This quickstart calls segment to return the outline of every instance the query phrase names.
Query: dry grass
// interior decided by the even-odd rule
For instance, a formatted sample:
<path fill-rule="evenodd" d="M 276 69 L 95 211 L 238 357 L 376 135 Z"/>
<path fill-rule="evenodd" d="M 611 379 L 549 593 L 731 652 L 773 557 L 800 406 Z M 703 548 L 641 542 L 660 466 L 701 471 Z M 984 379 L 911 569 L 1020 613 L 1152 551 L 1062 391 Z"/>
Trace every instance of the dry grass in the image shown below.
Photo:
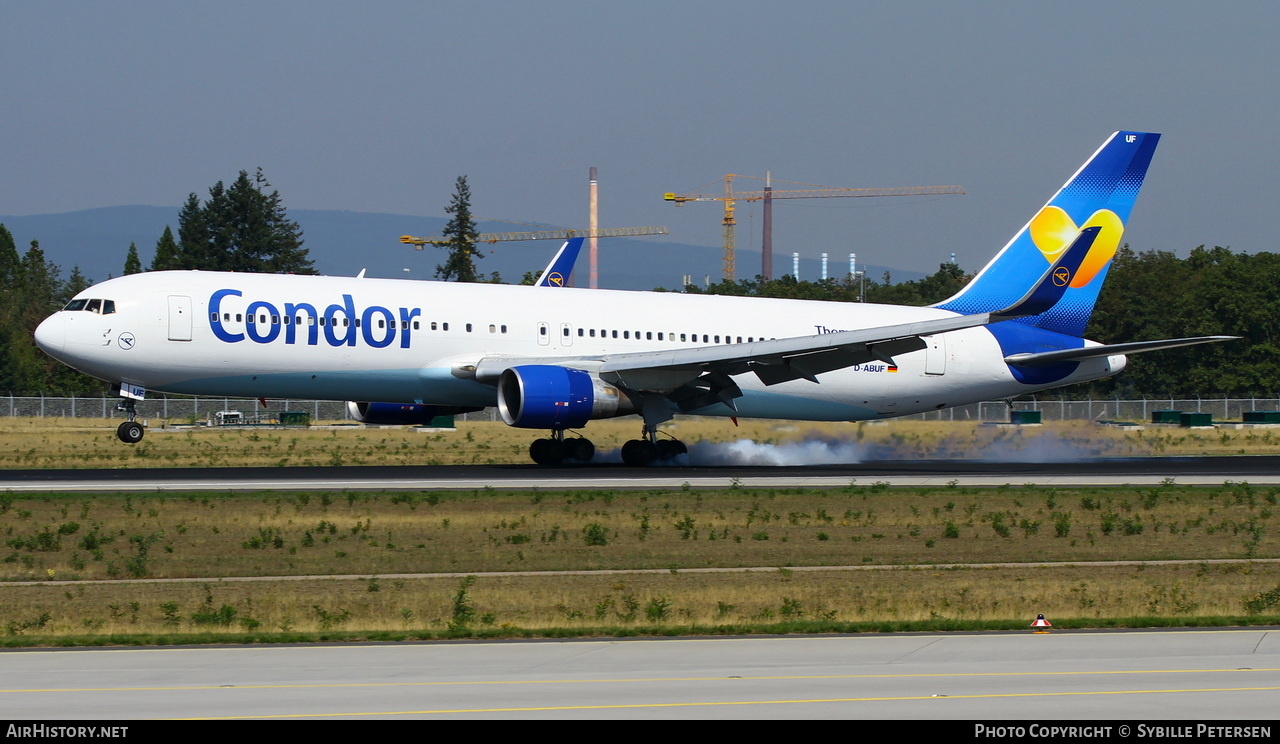
<path fill-rule="evenodd" d="M 0 626 L 12 634 L 241 631 L 246 620 L 259 630 L 398 630 L 442 627 L 449 622 L 459 579 L 389 576 L 438 572 L 480 575 L 470 594 L 480 624 L 526 628 L 738 623 L 809 619 L 834 621 L 1015 618 L 1036 613 L 1092 618 L 1241 614 L 1244 600 L 1280 586 L 1277 564 L 1087 567 L 1076 566 L 941 570 L 930 566 L 955 563 L 1280 558 L 1276 490 L 1237 484 L 1215 488 L 971 489 L 890 489 L 874 485 L 820 491 L 780 490 L 533 492 L 447 492 L 37 496 L 0 498 L 5 546 L 2 579 L 46 582 L 41 586 L 0 586 Z M 227 577 L 310 575 L 365 578 L 230 582 Z M 651 574 L 553 576 L 551 570 L 590 571 L 660 569 Z M 787 571 L 784 566 L 901 567 L 890 570 Z M 688 568 L 774 567 L 765 573 L 692 573 Z M 184 584 L 114 580 L 196 578 Z"/>
<path fill-rule="evenodd" d="M 528 442 L 545 433 L 508 427 L 499 422 L 460 422 L 456 431 L 420 432 L 409 428 L 348 426 L 305 429 L 227 429 L 153 426 L 139 445 L 125 445 L 114 437 L 114 420 L 50 419 L 6 419 L 0 426 L 0 468 L 79 468 L 316 466 L 528 463 Z M 1280 430 L 1260 429 L 1195 430 L 1161 427 L 1132 431 L 1103 427 L 1087 422 L 1054 422 L 1041 427 L 985 427 L 973 422 L 899 420 L 876 423 L 820 423 L 741 420 L 738 427 L 726 419 L 686 417 L 662 428 L 692 445 L 745 439 L 769 446 L 815 439 L 841 443 L 852 458 L 915 458 L 993 456 L 1009 458 L 1213 454 L 1280 454 Z M 585 432 L 602 452 L 619 449 L 624 442 L 639 435 L 639 419 L 629 418 L 592 422 Z"/>
<path fill-rule="evenodd" d="M 1273 564 L 1198 565 L 1087 568 L 1075 566 L 937 570 L 926 568 L 867 571 L 847 570 L 712 574 L 680 572 L 573 576 L 481 576 L 467 589 L 466 602 L 474 614 L 468 625 L 474 628 L 632 628 L 653 630 L 664 627 L 766 624 L 791 620 L 846 622 L 916 621 L 942 618 L 967 621 L 1032 619 L 1041 612 L 1052 621 L 1153 616 L 1181 618 L 1244 615 L 1244 601 L 1280 585 L 1280 566 Z M 446 630 L 453 621 L 455 602 L 461 583 L 457 578 L 371 578 L 278 582 L 211 582 L 190 584 L 117 584 L 6 586 L 3 621 L 10 635 L 68 636 L 73 635 L 276 632 Z"/>
<path fill-rule="evenodd" d="M 891 489 L 870 485 L 818 491 L 797 490 L 506 492 L 375 492 L 259 494 L 136 494 L 112 497 L 44 496 L 0 498 L 6 549 L 0 580 L 152 578 L 570 570 L 765 566 L 888 565 L 929 563 L 1247 558 L 1280 556 L 1276 490 L 1237 485 L 1203 489 L 1175 487 L 1058 490 L 1018 487 L 994 489 Z"/>

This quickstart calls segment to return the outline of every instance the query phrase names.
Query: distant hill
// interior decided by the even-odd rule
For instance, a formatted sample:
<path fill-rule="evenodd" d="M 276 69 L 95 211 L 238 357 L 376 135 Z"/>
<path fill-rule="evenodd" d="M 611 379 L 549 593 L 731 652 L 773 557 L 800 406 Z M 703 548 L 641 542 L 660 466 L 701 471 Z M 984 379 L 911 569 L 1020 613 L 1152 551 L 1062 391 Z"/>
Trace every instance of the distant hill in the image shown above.
<path fill-rule="evenodd" d="M 48 259 L 62 266 L 64 278 L 76 264 L 93 282 L 122 274 L 129 243 L 135 243 L 144 266 L 150 262 L 156 243 L 167 224 L 177 230 L 178 207 L 120 206 L 44 215 L 0 216 L 0 220 L 13 235 L 20 253 L 37 238 Z M 447 220 L 442 218 L 329 210 L 289 210 L 289 217 L 302 225 L 306 247 L 319 272 L 330 275 L 354 275 L 364 268 L 370 277 L 434 278 L 436 264 L 443 262 L 443 250 L 428 248 L 420 252 L 399 242 L 400 235 L 439 235 Z M 599 284 L 604 288 L 649 290 L 658 287 L 678 289 L 685 273 L 700 285 L 706 276 L 717 282 L 721 268 L 721 248 L 677 243 L 656 236 L 636 239 L 614 238 L 600 240 Z M 540 272 L 559 246 L 553 241 L 529 241 L 482 245 L 485 258 L 477 262 L 477 269 L 484 277 L 495 271 L 508 283 L 518 283 L 525 272 Z M 754 276 L 760 263 L 760 252 L 741 250 L 737 258 L 740 278 Z M 801 279 L 815 279 L 821 273 L 818 259 L 801 261 Z M 573 278 L 576 286 L 586 285 L 585 250 Z M 480 222 L 481 232 L 509 232 L 511 225 Z M 895 281 L 919 279 L 922 273 L 891 270 Z M 869 277 L 879 280 L 886 267 L 866 266 Z M 844 266 L 836 260 L 829 269 L 834 275 Z"/>

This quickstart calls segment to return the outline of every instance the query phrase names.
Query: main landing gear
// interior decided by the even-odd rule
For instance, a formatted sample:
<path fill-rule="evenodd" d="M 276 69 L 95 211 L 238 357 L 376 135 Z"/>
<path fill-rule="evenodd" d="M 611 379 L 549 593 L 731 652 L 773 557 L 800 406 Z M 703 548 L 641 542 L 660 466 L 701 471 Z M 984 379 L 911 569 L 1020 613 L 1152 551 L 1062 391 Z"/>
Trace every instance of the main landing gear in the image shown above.
<path fill-rule="evenodd" d="M 621 452 L 624 463 L 631 466 L 647 466 L 658 462 L 672 460 L 679 455 L 687 454 L 687 446 L 682 442 L 673 438 L 659 440 L 657 428 L 646 423 L 642 430 L 642 439 L 628 440 L 623 446 Z"/>
<path fill-rule="evenodd" d="M 529 453 L 534 462 L 540 465 L 553 466 L 567 463 L 582 464 L 590 462 L 595 457 L 595 445 L 588 439 L 581 437 L 565 437 L 565 430 L 553 430 L 549 438 L 538 439 L 531 443 Z M 641 439 L 631 440 L 622 445 L 621 455 L 625 464 L 632 466 L 646 466 L 673 460 L 680 455 L 687 454 L 688 450 L 684 443 L 673 438 L 659 439 L 656 427 L 645 425 Z"/>
<path fill-rule="evenodd" d="M 530 447 L 530 455 L 534 462 L 540 465 L 557 465 L 567 461 L 587 463 L 595 456 L 595 445 L 589 440 L 582 437 L 566 438 L 564 430 L 552 430 L 550 438 L 538 439 L 533 442 Z"/>
<path fill-rule="evenodd" d="M 123 442 L 133 444 L 142 440 L 146 429 L 135 421 L 137 415 L 135 400 L 126 397 L 117 404 L 116 410 L 124 412 L 127 420 L 119 425 L 116 432 L 118 438 Z"/>

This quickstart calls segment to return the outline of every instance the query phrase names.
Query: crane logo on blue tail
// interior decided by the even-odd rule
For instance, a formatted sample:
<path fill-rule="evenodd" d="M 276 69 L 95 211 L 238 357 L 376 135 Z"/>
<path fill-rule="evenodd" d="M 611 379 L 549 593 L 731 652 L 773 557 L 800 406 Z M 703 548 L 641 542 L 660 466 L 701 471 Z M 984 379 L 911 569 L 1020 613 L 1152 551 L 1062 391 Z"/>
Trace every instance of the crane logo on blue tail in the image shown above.
<path fill-rule="evenodd" d="M 1059 302 L 1038 315 L 1019 318 L 1014 322 L 1075 337 L 1082 337 L 1109 267 L 1121 243 L 1125 227 L 1160 136 L 1154 133 L 1116 132 L 1032 218 L 985 268 L 959 293 L 933 307 L 965 314 L 988 312 L 1009 306 L 1027 291 L 1028 283 L 1037 280 L 1049 266 L 1053 266 L 1084 230 L 1098 227 L 1098 232 L 1085 258 L 1070 274 L 1063 286 L 1056 271 L 1051 277 L 1054 286 L 1066 288 Z"/>

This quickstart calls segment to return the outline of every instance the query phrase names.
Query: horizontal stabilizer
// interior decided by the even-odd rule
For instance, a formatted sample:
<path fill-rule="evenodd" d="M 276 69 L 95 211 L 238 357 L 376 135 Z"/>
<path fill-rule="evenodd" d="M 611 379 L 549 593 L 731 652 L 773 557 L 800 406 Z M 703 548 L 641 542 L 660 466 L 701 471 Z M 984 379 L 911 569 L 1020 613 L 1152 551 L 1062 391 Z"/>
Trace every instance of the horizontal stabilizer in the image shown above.
<path fill-rule="evenodd" d="M 1116 355 L 1125 355 L 1157 350 L 1239 339 L 1239 336 L 1207 336 L 1199 337 L 1137 342 L 1092 346 L 1035 353 L 1022 353 L 1010 355 L 1003 359 L 1008 364 L 1018 366 L 1042 366 L 1085 359 Z"/>

